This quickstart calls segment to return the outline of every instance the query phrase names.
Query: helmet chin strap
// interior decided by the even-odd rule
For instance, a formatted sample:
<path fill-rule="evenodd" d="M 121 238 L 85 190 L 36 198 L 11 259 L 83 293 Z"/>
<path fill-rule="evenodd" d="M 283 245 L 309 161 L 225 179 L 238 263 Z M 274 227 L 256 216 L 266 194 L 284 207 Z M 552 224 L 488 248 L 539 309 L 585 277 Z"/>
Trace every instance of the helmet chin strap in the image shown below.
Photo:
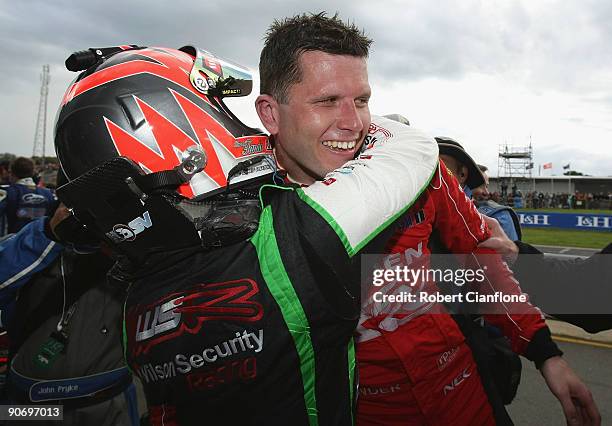
<path fill-rule="evenodd" d="M 227 182 L 225 191 L 226 195 L 230 189 L 230 182 L 231 178 L 238 174 L 259 163 L 267 159 L 268 157 L 264 155 L 260 155 L 243 161 L 239 163 L 230 170 L 227 177 Z"/>
<path fill-rule="evenodd" d="M 232 177 L 269 158 L 264 155 L 259 155 L 241 162 L 230 170 L 227 177 L 227 184 L 224 192 L 208 200 L 197 202 L 183 199 L 177 206 L 186 213 L 191 212 L 191 219 L 199 233 L 203 248 L 208 249 L 218 248 L 245 241 L 255 233 L 259 225 L 259 220 L 261 212 L 261 206 L 256 190 L 253 194 L 247 190 L 236 189 L 232 190 L 230 184 Z"/>
<path fill-rule="evenodd" d="M 160 189 L 174 189 L 190 181 L 194 175 L 202 171 L 206 167 L 207 161 L 207 157 L 205 152 L 199 145 L 193 145 L 185 150 L 182 154 L 181 163 L 172 169 L 161 171 L 139 176 L 135 179 L 127 178 L 126 183 L 135 194 L 144 202 L 148 196 L 146 195 Z"/>
<path fill-rule="evenodd" d="M 226 189 L 222 194 L 200 201 L 189 200 L 184 198 L 174 198 L 175 205 L 194 225 L 199 234 L 201 241 L 201 246 L 205 249 L 217 248 L 244 241 L 253 235 L 258 228 L 261 208 L 257 193 L 252 194 L 248 191 L 240 190 L 231 190 L 230 182 L 232 178 L 253 166 L 267 159 L 266 155 L 260 155 L 240 162 L 228 172 Z M 197 173 L 203 170 L 206 165 L 206 154 L 199 146 L 194 146 L 183 152 L 183 161 L 178 166 L 171 170 L 162 171 L 137 177 L 137 183 L 131 178 L 126 179 L 127 186 L 144 202 L 153 191 L 166 188 L 173 189 L 180 185 L 188 182 Z"/>

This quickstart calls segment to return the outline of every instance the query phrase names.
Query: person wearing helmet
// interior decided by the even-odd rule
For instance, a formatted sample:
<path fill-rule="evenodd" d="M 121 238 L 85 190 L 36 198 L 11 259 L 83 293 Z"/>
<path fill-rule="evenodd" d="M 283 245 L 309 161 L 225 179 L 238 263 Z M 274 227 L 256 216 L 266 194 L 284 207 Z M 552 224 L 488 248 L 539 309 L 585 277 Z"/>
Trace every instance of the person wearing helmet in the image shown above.
<path fill-rule="evenodd" d="M 359 96 L 361 125 L 352 126 L 334 155 L 343 158 L 344 167 L 307 187 L 273 184 L 284 182 L 264 133 L 243 125 L 228 109 L 222 98 L 249 94 L 251 81 L 246 69 L 194 47 L 175 49 L 126 46 L 80 52 L 66 61 L 72 69 L 85 69 L 67 91 L 57 118 L 55 144 L 61 167 L 70 181 L 57 192 L 79 220 L 114 249 L 123 260 L 112 272 L 115 282 L 129 286 L 124 315 L 124 347 L 127 363 L 143 383 L 152 424 L 198 424 L 223 418 L 223 424 L 292 424 L 351 425 L 357 384 L 352 336 L 359 316 L 360 280 L 359 254 L 366 250 L 380 251 L 394 224 L 428 183 L 437 165 L 437 148 L 434 140 L 416 130 L 382 118 L 371 124 L 367 103 L 369 92 L 364 60 L 370 41 L 354 28 L 342 25 L 335 28 L 352 47 L 348 48 Z M 307 152 L 323 162 L 335 158 L 311 145 Z M 377 144 L 354 158 L 367 136 L 376 138 Z M 320 106 L 335 102 L 321 99 Z M 403 186 L 393 184 L 400 177 Z"/>
<path fill-rule="evenodd" d="M 369 120 L 366 51 L 356 52 L 347 49 L 346 37 L 336 29 L 342 24 L 338 18 L 320 14 L 299 16 L 275 22 L 270 28 L 260 58 L 261 94 L 255 102 L 259 117 L 271 135 L 279 164 L 286 172 L 288 181 L 312 187 L 325 183 L 335 186 L 327 173 L 335 169 L 351 175 L 357 170 L 342 164 L 355 157 L 361 158 L 358 141 Z M 497 420 L 480 380 L 471 352 L 464 342 L 465 338 L 452 318 L 443 311 L 436 315 L 425 315 L 441 308 L 438 303 L 403 307 L 401 312 L 391 312 L 368 297 L 363 304 L 356 341 L 360 380 L 357 424 L 492 424 Z M 402 266 L 425 259 L 429 251 L 427 246 L 433 226 L 437 226 L 444 241 L 455 252 L 468 253 L 476 249 L 477 243 L 489 237 L 489 230 L 441 161 L 430 184 L 404 217 L 400 229 L 385 246 L 385 264 Z M 560 382 L 566 384 L 575 378 L 561 359 L 539 312 L 531 306 L 526 315 L 497 316 L 506 333 L 512 337 L 515 349 L 541 364 L 548 380 L 558 373 Z M 511 275 L 497 258 L 497 279 L 513 293 L 519 291 Z M 363 145 L 373 151 L 384 140 L 375 119 Z M 354 195 L 369 202 L 369 214 L 380 218 L 378 201 L 368 193 Z M 373 175 L 367 182 L 385 191 L 390 189 Z M 391 185 L 396 190 L 408 183 L 399 175 Z M 398 122 L 391 132 L 407 131 L 412 128 Z M 581 392 L 585 389 L 583 384 L 572 382 Z M 583 392 L 581 402 L 589 403 Z M 392 302 L 391 311 L 398 306 Z M 384 129 L 392 129 L 385 122 Z"/>

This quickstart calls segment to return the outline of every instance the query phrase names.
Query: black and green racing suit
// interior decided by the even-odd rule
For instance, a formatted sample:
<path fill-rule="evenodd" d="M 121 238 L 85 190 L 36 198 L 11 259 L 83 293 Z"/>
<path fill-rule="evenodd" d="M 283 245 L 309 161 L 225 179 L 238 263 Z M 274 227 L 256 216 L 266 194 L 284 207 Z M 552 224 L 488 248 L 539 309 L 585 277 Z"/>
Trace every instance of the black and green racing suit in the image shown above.
<path fill-rule="evenodd" d="M 369 129 L 364 149 L 359 156 L 307 188 L 265 186 L 261 188 L 262 211 L 258 229 L 249 240 L 214 250 L 190 252 L 173 257 L 171 265 L 148 274 L 131 284 L 125 308 L 124 328 L 127 363 L 144 384 L 151 424 L 330 425 L 352 425 L 356 385 L 353 335 L 360 313 L 360 254 L 372 250 L 380 250 L 395 228 L 394 224 L 427 186 L 437 166 L 437 146 L 431 138 L 410 127 L 382 118 L 375 118 Z"/>

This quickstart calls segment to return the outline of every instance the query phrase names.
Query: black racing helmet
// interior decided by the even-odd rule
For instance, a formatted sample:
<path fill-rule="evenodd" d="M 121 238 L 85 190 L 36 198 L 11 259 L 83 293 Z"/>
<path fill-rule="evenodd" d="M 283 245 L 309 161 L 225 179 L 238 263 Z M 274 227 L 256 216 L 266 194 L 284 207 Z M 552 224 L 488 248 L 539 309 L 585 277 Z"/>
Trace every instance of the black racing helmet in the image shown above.
<path fill-rule="evenodd" d="M 143 252 L 181 248 L 199 243 L 202 236 L 198 224 L 210 211 L 210 203 L 202 201 L 229 190 L 228 176 L 231 176 L 232 189 L 268 177 L 274 170 L 272 150 L 267 137 L 261 130 L 247 127 L 224 105 L 223 97 L 247 96 L 252 90 L 252 77 L 247 69 L 191 46 L 176 49 L 130 46 L 78 51 L 65 61 L 69 70 L 84 70 L 70 86 L 62 99 L 55 126 L 55 148 L 63 171 L 69 182 L 58 190 L 58 195 L 80 221 L 122 252 L 134 258 L 140 258 Z"/>

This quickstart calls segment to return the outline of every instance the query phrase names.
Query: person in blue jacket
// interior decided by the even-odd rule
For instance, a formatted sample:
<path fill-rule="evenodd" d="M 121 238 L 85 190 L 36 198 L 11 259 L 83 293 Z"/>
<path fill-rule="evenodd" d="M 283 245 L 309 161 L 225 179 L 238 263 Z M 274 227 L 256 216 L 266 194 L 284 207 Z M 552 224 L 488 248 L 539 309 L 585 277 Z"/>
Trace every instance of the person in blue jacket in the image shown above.
<path fill-rule="evenodd" d="M 29 223 L 21 229 L 18 233 L 11 235 L 0 243 L 0 325 L 4 326 L 11 320 L 10 316 L 18 290 L 31 279 L 34 274 L 45 269 L 56 259 L 63 249 L 63 245 L 57 242 L 51 230 L 68 214 L 68 210 L 62 206 L 56 210 L 54 216 L 50 218 L 46 217 L 40 218 Z"/>
<path fill-rule="evenodd" d="M 50 214 L 57 206 L 57 200 L 53 192 L 46 188 L 37 187 L 33 179 L 34 173 L 34 164 L 32 160 L 24 157 L 19 157 L 10 164 L 10 176 L 12 183 L 5 189 L 0 189 L 0 215 L 4 220 L 5 224 L 0 231 L 0 235 L 8 234 L 17 232 L 28 223 L 33 220 Z"/>
<path fill-rule="evenodd" d="M 53 217 L 36 219 L 0 243 L 0 305 L 3 331 L 9 339 L 1 339 L 5 346 L 0 349 L 8 353 L 9 365 L 2 366 L 9 376 L 3 397 L 4 403 L 19 404 L 60 404 L 64 406 L 63 424 L 77 425 L 86 424 L 134 425 L 139 424 L 136 396 L 131 374 L 123 361 L 121 341 L 121 315 L 125 289 L 107 284 L 106 274 L 114 261 L 76 233 L 75 222 L 67 209 L 61 204 Z M 73 242 L 62 244 L 57 240 Z"/>

